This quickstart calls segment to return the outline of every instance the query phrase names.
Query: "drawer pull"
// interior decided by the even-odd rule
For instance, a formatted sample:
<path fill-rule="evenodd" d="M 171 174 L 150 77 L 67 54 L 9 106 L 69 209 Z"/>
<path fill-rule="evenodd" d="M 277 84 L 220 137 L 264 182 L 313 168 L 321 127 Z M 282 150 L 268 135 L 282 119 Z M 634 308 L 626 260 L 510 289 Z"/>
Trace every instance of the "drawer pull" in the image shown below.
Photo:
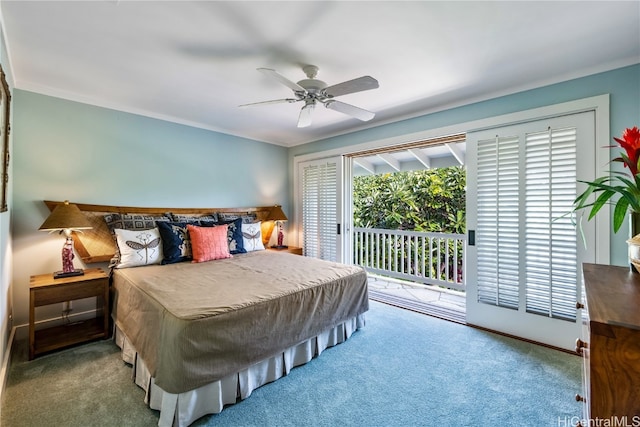
<path fill-rule="evenodd" d="M 576 302 L 576 309 L 583 309 L 585 308 L 583 303 L 579 302 Z"/>
<path fill-rule="evenodd" d="M 578 355 L 582 356 L 583 354 L 583 350 L 584 348 L 588 348 L 588 344 L 580 339 L 579 337 L 576 341 L 575 351 Z"/>
<path fill-rule="evenodd" d="M 576 402 L 585 402 L 585 398 L 580 395 L 581 394 L 576 394 L 575 397 Z"/>

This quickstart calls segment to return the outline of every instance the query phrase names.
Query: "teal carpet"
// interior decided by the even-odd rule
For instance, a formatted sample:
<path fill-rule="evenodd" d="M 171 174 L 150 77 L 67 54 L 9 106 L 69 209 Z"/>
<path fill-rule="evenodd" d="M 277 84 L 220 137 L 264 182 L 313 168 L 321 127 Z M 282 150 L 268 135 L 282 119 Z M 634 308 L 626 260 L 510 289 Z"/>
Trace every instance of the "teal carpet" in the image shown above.
<path fill-rule="evenodd" d="M 326 350 L 320 357 L 294 370 L 287 376 L 257 390 L 247 399 L 225 409 L 221 414 L 203 417 L 194 426 L 534 426 L 558 426 L 559 422 L 579 415 L 580 408 L 573 397 L 580 388 L 581 359 L 571 355 L 371 301 L 366 327 L 355 333 L 347 342 Z M 142 392 L 128 379 L 132 370 L 122 364 L 112 342 L 100 342 L 43 357 L 31 362 L 14 361 L 2 408 L 2 426 L 84 426 L 93 411 L 92 426 L 131 426 L 156 425 L 159 414 L 142 406 Z M 41 388 L 52 381 L 59 382 L 58 390 L 69 388 L 59 376 L 49 378 L 48 365 L 57 365 L 73 358 L 95 358 L 98 353 L 106 359 L 78 373 L 69 365 L 66 375 L 82 381 L 85 391 L 81 403 L 72 395 L 48 394 Z M 21 406 L 33 408 L 35 399 L 47 413 L 25 419 Z M 31 398 L 20 384 L 41 380 L 43 385 L 32 384 Z M 103 373 L 101 366 L 118 366 Z"/>

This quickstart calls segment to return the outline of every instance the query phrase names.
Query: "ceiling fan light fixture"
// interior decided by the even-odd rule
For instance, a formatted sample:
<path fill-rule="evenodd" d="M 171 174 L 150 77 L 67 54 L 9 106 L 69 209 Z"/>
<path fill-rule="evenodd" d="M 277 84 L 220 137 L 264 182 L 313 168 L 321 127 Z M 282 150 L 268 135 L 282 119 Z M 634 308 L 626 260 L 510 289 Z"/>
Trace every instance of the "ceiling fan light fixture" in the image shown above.
<path fill-rule="evenodd" d="M 338 96 L 375 89 L 379 87 L 377 80 L 370 76 L 364 76 L 330 86 L 323 81 L 315 78 L 318 72 L 318 67 L 313 65 L 307 65 L 302 68 L 308 78 L 295 83 L 273 69 L 267 68 L 258 68 L 259 71 L 293 90 L 297 99 L 291 98 L 247 104 L 243 104 L 243 106 L 262 104 L 305 101 L 305 105 L 300 112 L 297 126 L 301 128 L 311 125 L 311 114 L 317 102 L 321 102 L 326 108 L 334 110 L 358 119 L 362 121 L 368 121 L 373 119 L 375 115 L 373 112 L 332 99 Z"/>
<path fill-rule="evenodd" d="M 301 109 L 298 120 L 297 127 L 302 128 L 310 126 L 312 122 L 312 113 L 315 107 L 316 103 L 316 99 L 307 99 L 305 102 L 305 106 Z"/>

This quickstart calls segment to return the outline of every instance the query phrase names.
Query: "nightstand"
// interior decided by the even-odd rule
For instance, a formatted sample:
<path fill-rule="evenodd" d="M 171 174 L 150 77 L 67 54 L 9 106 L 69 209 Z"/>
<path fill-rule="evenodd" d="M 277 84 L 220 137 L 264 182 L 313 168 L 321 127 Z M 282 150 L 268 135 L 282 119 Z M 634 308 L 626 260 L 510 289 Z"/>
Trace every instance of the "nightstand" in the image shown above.
<path fill-rule="evenodd" d="M 303 255 L 303 250 L 301 247 L 289 246 L 286 248 L 281 248 L 269 247 L 267 248 L 268 250 L 291 253 L 297 255 Z"/>
<path fill-rule="evenodd" d="M 36 355 L 77 344 L 96 339 L 109 337 L 109 282 L 107 274 L 101 269 L 84 269 L 85 275 L 64 278 L 54 279 L 52 273 L 32 276 L 30 280 L 29 335 L 29 360 L 33 359 Z M 42 306 L 87 298 L 97 297 L 98 303 L 95 318 L 77 322 L 35 330 L 35 308 Z"/>

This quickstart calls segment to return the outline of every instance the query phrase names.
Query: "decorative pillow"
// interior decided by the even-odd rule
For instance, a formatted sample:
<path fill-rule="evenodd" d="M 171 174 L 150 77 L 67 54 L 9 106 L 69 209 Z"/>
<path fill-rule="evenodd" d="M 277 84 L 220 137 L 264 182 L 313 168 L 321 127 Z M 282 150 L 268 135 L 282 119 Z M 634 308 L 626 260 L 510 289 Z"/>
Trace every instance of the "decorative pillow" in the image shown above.
<path fill-rule="evenodd" d="M 254 212 L 234 212 L 232 213 L 218 212 L 219 222 L 225 222 L 232 221 L 238 219 L 242 219 L 242 223 L 252 223 L 256 222 L 257 218 L 257 214 Z"/>
<path fill-rule="evenodd" d="M 115 229 L 114 231 L 119 251 L 120 258 L 115 268 L 124 268 L 141 266 L 161 263 L 163 258 L 162 241 L 159 232 L 157 228 L 146 230 L 133 230 Z"/>
<path fill-rule="evenodd" d="M 213 222 L 201 221 L 200 224 L 201 226 L 208 227 L 219 225 L 228 225 L 228 242 L 229 250 L 231 254 L 235 254 L 246 253 L 243 242 L 242 229 L 242 218 L 238 218 L 232 221 L 223 221 Z"/>
<path fill-rule="evenodd" d="M 168 264 L 187 261 L 192 259 L 191 243 L 185 222 L 167 222 L 157 221 L 157 227 L 162 238 L 163 256 L 162 264 Z"/>
<path fill-rule="evenodd" d="M 246 223 L 241 224 L 241 228 L 243 237 L 243 246 L 246 252 L 256 251 L 265 249 L 262 239 L 261 230 L 261 222 L 255 222 L 257 223 L 245 224 Z"/>
<path fill-rule="evenodd" d="M 228 225 L 220 225 L 212 227 L 201 227 L 187 224 L 187 228 L 191 239 L 193 260 L 194 263 L 204 262 L 212 260 L 229 258 L 233 255 L 230 254 L 227 239 Z"/>
<path fill-rule="evenodd" d="M 172 220 L 168 215 L 157 215 L 131 214 L 110 213 L 103 216 L 110 231 L 112 232 L 116 229 L 137 230 L 141 230 L 150 229 L 156 227 L 156 221 L 163 221 L 167 222 Z"/>
<path fill-rule="evenodd" d="M 208 221 L 217 222 L 219 219 L 216 212 L 207 215 L 197 216 L 191 215 L 171 214 L 173 221 L 180 222 L 196 224 L 200 221 Z"/>

